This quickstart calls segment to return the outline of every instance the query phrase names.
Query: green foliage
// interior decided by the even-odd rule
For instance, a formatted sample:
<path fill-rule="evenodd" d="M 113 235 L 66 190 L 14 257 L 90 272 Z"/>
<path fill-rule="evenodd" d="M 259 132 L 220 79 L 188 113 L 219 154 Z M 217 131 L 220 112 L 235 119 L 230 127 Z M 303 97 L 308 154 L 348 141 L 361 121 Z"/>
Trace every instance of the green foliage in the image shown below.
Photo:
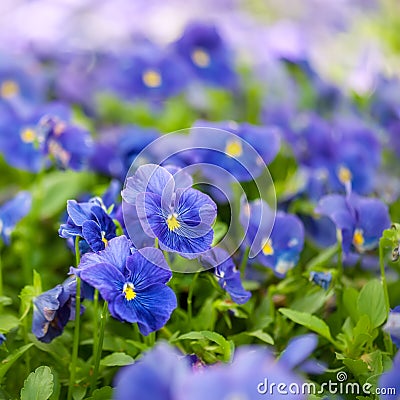
<path fill-rule="evenodd" d="M 35 371 L 31 373 L 25 381 L 24 386 L 21 391 L 21 400 L 45 400 L 49 399 L 53 392 L 54 384 L 53 380 L 53 376 L 49 367 L 45 366 L 39 366 Z"/>

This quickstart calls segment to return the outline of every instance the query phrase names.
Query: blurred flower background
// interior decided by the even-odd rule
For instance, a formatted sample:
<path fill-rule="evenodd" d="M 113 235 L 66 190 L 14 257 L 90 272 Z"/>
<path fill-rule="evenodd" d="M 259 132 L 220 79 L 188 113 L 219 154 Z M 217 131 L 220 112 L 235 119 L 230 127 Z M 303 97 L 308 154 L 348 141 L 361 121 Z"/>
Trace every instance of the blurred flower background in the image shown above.
<path fill-rule="evenodd" d="M 400 3 L 396 0 L 112 0 L 1 0 L 0 15 L 0 321 L 0 398 L 10 399 L 36 392 L 41 378 L 50 398 L 127 399 L 134 390 L 145 400 L 216 398 L 258 399 L 257 386 L 268 374 L 279 382 L 323 384 L 333 371 L 349 370 L 353 382 L 396 385 L 400 292 L 399 288 L 400 196 Z M 222 244 L 229 228 L 236 239 L 243 233 L 244 242 L 236 247 Z M 195 259 L 208 272 L 181 275 Z M 260 192 L 255 182 L 269 175 L 275 185 Z M 142 379 L 159 382 L 147 394 L 142 391 Z M 255 258 L 250 248 L 255 244 L 259 251 Z"/>

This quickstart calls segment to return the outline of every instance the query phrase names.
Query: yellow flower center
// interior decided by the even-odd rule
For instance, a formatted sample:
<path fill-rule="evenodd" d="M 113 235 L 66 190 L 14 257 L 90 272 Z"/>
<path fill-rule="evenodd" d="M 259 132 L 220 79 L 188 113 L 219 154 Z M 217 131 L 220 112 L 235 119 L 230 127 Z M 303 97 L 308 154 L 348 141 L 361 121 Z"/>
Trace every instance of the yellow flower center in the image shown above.
<path fill-rule="evenodd" d="M 205 68 L 209 66 L 210 64 L 210 56 L 204 49 L 198 48 L 192 52 L 191 56 L 193 63 L 197 66 L 201 68 Z"/>
<path fill-rule="evenodd" d="M 20 135 L 21 138 L 24 143 L 30 143 L 34 142 L 36 138 L 36 134 L 34 130 L 30 128 L 27 128 L 23 130 Z"/>
<path fill-rule="evenodd" d="M 101 233 L 102 237 L 102 241 L 105 245 L 106 248 L 108 244 L 108 241 L 105 237 L 105 233 L 103 230 Z"/>
<path fill-rule="evenodd" d="M 352 178 L 352 174 L 350 170 L 348 168 L 341 166 L 343 167 L 340 167 L 338 175 L 340 182 L 344 184 L 351 182 Z"/>
<path fill-rule="evenodd" d="M 274 250 L 272 244 L 272 240 L 269 238 L 264 244 L 262 248 L 262 251 L 264 255 L 269 256 L 267 255 L 272 255 L 274 254 Z"/>
<path fill-rule="evenodd" d="M 134 290 L 134 286 L 132 283 L 128 282 L 129 283 L 125 283 L 123 288 L 123 292 L 125 296 L 125 297 L 128 301 L 132 300 L 136 297 L 136 293 Z"/>
<path fill-rule="evenodd" d="M 6 80 L 1 83 L 0 88 L 0 93 L 1 97 L 6 98 L 10 98 L 16 96 L 19 92 L 19 87 L 17 83 L 15 81 L 11 80 Z"/>
<path fill-rule="evenodd" d="M 171 214 L 170 214 L 166 220 L 168 228 L 170 231 L 174 231 L 176 229 L 180 227 L 180 223 L 177 219 L 177 214 L 175 213 Z"/>
<path fill-rule="evenodd" d="M 157 71 L 152 69 L 148 69 L 143 73 L 142 77 L 144 84 L 148 87 L 152 88 L 156 88 L 160 86 L 162 82 L 162 80 L 161 76 Z"/>
<path fill-rule="evenodd" d="M 243 151 L 242 148 L 240 141 L 236 140 L 229 140 L 226 145 L 225 150 L 225 152 L 228 156 L 233 157 L 237 157 L 241 155 Z"/>
<path fill-rule="evenodd" d="M 363 231 L 359 229 L 356 229 L 353 236 L 353 243 L 355 247 L 360 247 L 364 244 L 364 240 Z"/>

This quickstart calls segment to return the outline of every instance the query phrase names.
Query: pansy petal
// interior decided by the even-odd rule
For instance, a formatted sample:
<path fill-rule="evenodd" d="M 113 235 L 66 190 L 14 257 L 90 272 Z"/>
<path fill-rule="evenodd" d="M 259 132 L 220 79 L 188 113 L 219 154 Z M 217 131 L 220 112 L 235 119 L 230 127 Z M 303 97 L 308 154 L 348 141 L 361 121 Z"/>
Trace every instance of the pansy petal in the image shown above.
<path fill-rule="evenodd" d="M 126 229 L 132 241 L 136 248 L 141 248 L 153 245 L 154 243 L 154 238 L 147 235 L 144 231 L 140 222 L 137 212 L 136 206 L 130 204 L 124 201 L 123 205 L 124 221 Z"/>
<path fill-rule="evenodd" d="M 95 222 L 91 220 L 86 220 L 82 226 L 82 235 L 92 250 L 92 251 L 97 252 L 105 249 L 105 244 L 102 240 L 102 235 L 100 226 Z"/>
<path fill-rule="evenodd" d="M 129 301 L 122 296 L 115 297 L 114 306 L 114 311 L 120 319 L 131 323 L 138 322 L 141 333 L 147 335 L 151 332 L 159 329 L 164 326 L 169 319 L 172 312 L 177 306 L 176 296 L 172 289 L 162 284 L 157 284 L 147 288 L 144 292 L 138 293 L 134 299 Z"/>
<path fill-rule="evenodd" d="M 136 204 L 136 198 L 139 193 L 147 192 L 157 194 L 163 197 L 163 202 L 170 204 L 174 188 L 174 180 L 171 174 L 164 168 L 155 164 L 147 164 L 138 168 L 134 175 L 128 178 L 125 189 L 122 192 L 122 196 L 125 201 L 131 204 Z"/>
<path fill-rule="evenodd" d="M 68 200 L 67 203 L 67 210 L 68 214 L 74 223 L 74 224 L 78 226 L 82 226 L 83 222 L 89 219 L 90 221 L 91 217 L 91 205 L 88 203 L 78 203 L 74 200 Z"/>
<path fill-rule="evenodd" d="M 165 259 L 163 254 L 159 249 L 148 247 L 139 250 L 129 257 L 128 257 L 126 265 L 127 269 L 130 273 L 129 279 L 133 284 L 135 288 L 135 291 L 141 291 L 146 289 L 147 287 L 157 283 L 166 283 L 172 278 L 172 273 Z"/>
<path fill-rule="evenodd" d="M 125 278 L 119 270 L 112 265 L 108 263 L 100 263 L 81 270 L 80 275 L 81 279 L 92 286 L 99 290 L 102 297 L 107 301 L 112 301 L 118 294 L 122 292 L 123 287 L 125 280 Z"/>
<path fill-rule="evenodd" d="M 107 213 L 104 209 L 99 206 L 93 206 L 91 209 L 92 214 L 94 215 L 101 229 L 105 234 L 105 237 L 108 241 L 116 236 L 116 228 L 114 223 L 112 219 Z"/>
<path fill-rule="evenodd" d="M 123 275 L 125 270 L 126 260 L 131 254 L 131 242 L 127 238 L 127 237 L 123 235 L 110 240 L 106 249 L 97 253 L 87 253 L 83 255 L 77 271 L 77 275 L 79 276 L 81 271 L 89 267 L 94 266 L 100 263 L 105 263 L 113 265 Z"/>
<path fill-rule="evenodd" d="M 191 187 L 193 184 L 193 180 L 192 176 L 187 173 L 182 169 L 173 165 L 165 165 L 164 167 L 168 172 L 172 174 L 175 182 L 175 190 L 180 189 L 185 189 Z"/>
<path fill-rule="evenodd" d="M 384 230 L 390 227 L 390 219 L 388 207 L 379 199 L 367 198 L 358 198 L 353 200 L 357 213 L 357 220 L 358 218 L 357 228 L 362 229 L 365 240 L 372 239 L 377 241 L 381 237 L 383 230 Z"/>
<path fill-rule="evenodd" d="M 161 196 L 157 194 L 149 193 L 139 193 L 136 198 L 136 209 L 139 219 L 141 225 L 144 231 L 148 236 L 152 237 L 156 237 L 156 231 L 162 227 L 167 228 L 166 219 L 166 215 L 164 218 L 161 203 Z"/>
<path fill-rule="evenodd" d="M 214 221 L 216 217 L 217 209 L 216 205 L 209 196 L 197 190 L 191 188 L 185 190 L 179 189 L 176 193 L 176 197 L 177 205 L 176 209 L 179 216 L 185 223 L 189 224 L 197 222 L 202 222 L 211 225 Z"/>
<path fill-rule="evenodd" d="M 280 357 L 279 362 L 291 369 L 295 368 L 297 366 L 307 359 L 316 348 L 318 343 L 318 337 L 313 334 L 305 334 L 291 339 L 285 350 Z"/>

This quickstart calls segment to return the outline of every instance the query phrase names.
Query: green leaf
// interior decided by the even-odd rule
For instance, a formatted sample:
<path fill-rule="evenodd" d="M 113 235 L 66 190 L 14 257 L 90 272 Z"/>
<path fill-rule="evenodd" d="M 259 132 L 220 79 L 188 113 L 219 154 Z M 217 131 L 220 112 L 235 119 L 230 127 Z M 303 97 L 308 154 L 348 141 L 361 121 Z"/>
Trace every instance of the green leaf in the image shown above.
<path fill-rule="evenodd" d="M 5 359 L 1 361 L 0 368 L 0 381 L 4 376 L 12 365 L 31 347 L 34 345 L 30 343 L 28 344 L 23 346 L 18 349 L 17 349 L 6 358 Z"/>
<path fill-rule="evenodd" d="M 52 217 L 60 212 L 65 208 L 66 202 L 68 199 L 75 198 L 84 191 L 90 189 L 93 183 L 93 174 L 86 172 L 77 172 L 68 170 L 70 171 L 54 171 L 46 175 L 43 182 L 43 192 L 42 197 L 47 200 L 43 203 L 40 215 L 43 219 Z"/>
<path fill-rule="evenodd" d="M 216 221 L 213 227 L 214 233 L 214 235 L 212 245 L 213 246 L 217 245 L 222 239 L 225 235 L 228 229 L 228 225 L 220 221 Z"/>
<path fill-rule="evenodd" d="M 48 366 L 40 366 L 33 372 L 29 374 L 28 378 L 24 381 L 24 386 L 21 390 L 21 400 L 47 400 L 52 394 L 54 385 L 53 380 L 53 376 L 51 370 Z"/>
<path fill-rule="evenodd" d="M 0 315 L 0 333 L 7 333 L 11 330 L 19 326 L 19 319 L 13 315 L 9 314 L 2 314 L 4 315 Z"/>
<path fill-rule="evenodd" d="M 86 400 L 111 400 L 113 394 L 113 390 L 110 386 L 107 386 L 103 387 L 94 391 L 91 397 Z"/>
<path fill-rule="evenodd" d="M 179 336 L 175 341 L 184 340 L 198 340 L 207 339 L 216 343 L 219 345 L 222 351 L 224 361 L 229 361 L 231 357 L 232 349 L 233 342 L 227 340 L 221 335 L 215 332 L 209 331 L 195 331 Z"/>
<path fill-rule="evenodd" d="M 296 323 L 306 327 L 324 337 L 333 343 L 335 343 L 331 335 L 329 327 L 324 321 L 319 318 L 308 313 L 296 311 L 291 309 L 285 308 L 280 308 L 279 310 L 283 315 L 291 320 Z"/>
<path fill-rule="evenodd" d="M 10 297 L 4 296 L 0 296 L 0 306 L 7 306 L 12 304 L 12 299 Z"/>
<path fill-rule="evenodd" d="M 362 289 L 358 297 L 357 303 L 357 307 L 360 315 L 364 314 L 368 315 L 371 322 L 373 328 L 377 327 L 383 324 L 387 317 L 389 310 L 386 309 L 384 293 L 383 287 L 381 283 L 376 279 L 375 279 L 368 282 Z"/>
<path fill-rule="evenodd" d="M 129 365 L 134 363 L 134 359 L 130 356 L 124 353 L 120 352 L 116 352 L 107 356 L 101 360 L 101 365 L 106 366 L 124 366 Z"/>
<path fill-rule="evenodd" d="M 258 338 L 260 340 L 268 344 L 272 345 L 274 344 L 274 340 L 268 333 L 264 332 L 261 330 L 256 330 L 258 331 L 250 332 L 246 332 L 246 335 Z"/>
<path fill-rule="evenodd" d="M 329 262 L 337 253 L 338 249 L 338 245 L 336 244 L 332 246 L 319 253 L 316 257 L 309 261 L 307 265 L 307 269 L 313 269 L 317 267 L 322 267 L 326 266 Z"/>
<path fill-rule="evenodd" d="M 358 309 L 357 305 L 357 301 L 359 294 L 357 290 L 351 287 L 348 287 L 344 289 L 343 294 L 343 304 L 347 312 L 351 318 L 354 323 L 357 323 L 358 320 L 360 315 Z"/>
<path fill-rule="evenodd" d="M 73 400 L 82 400 L 85 396 L 87 389 L 87 387 L 84 387 L 79 385 L 75 385 L 72 390 L 72 394 Z"/>
<path fill-rule="evenodd" d="M 28 285 L 23 288 L 19 296 L 21 300 L 21 311 L 22 315 L 20 320 L 24 319 L 29 312 L 32 302 L 33 298 L 41 294 L 42 293 L 42 289 L 41 276 L 34 269 L 33 274 L 33 285 Z"/>

